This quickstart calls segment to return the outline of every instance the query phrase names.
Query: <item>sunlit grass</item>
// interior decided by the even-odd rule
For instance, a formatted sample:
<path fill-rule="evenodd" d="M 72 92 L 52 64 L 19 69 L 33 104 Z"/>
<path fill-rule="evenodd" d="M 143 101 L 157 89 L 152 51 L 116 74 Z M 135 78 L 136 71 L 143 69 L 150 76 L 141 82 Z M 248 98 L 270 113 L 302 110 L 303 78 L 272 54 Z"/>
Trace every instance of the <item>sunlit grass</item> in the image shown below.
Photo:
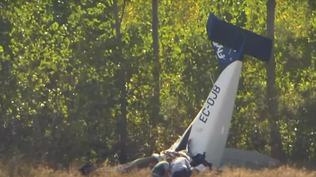
<path fill-rule="evenodd" d="M 191 176 L 206 177 L 214 176 L 223 177 L 316 177 L 316 171 L 310 171 L 303 169 L 296 169 L 284 166 L 276 169 L 272 169 L 268 170 L 268 169 L 256 171 L 243 169 L 225 169 L 224 167 L 224 172 L 220 174 L 213 172 L 209 172 L 201 174 L 196 174 Z M 43 166 L 35 168 L 28 165 L 24 165 L 14 162 L 12 162 L 5 165 L 0 165 L 0 177 L 32 177 L 73 177 L 77 176 L 78 177 L 82 175 L 77 171 L 78 167 L 77 165 L 73 165 L 69 171 L 64 171 L 60 170 L 56 171 L 49 168 Z M 95 173 L 89 176 L 119 177 L 121 176 L 128 177 L 150 177 L 150 170 L 144 170 L 127 174 L 122 174 L 115 172 L 105 172 L 102 169 L 100 174 Z M 111 169 L 111 167 L 104 167 L 107 169 Z"/>

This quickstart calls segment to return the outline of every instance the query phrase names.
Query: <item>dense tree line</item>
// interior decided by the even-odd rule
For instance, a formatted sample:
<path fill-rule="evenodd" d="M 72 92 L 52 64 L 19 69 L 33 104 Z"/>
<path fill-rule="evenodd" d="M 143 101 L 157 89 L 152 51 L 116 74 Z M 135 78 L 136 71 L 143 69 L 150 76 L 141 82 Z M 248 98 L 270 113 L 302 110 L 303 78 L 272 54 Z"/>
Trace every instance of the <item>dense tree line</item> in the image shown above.
<path fill-rule="evenodd" d="M 121 163 L 169 147 L 181 135 L 200 109 L 218 75 L 218 62 L 215 57 L 211 44 L 207 39 L 205 28 L 208 15 L 211 11 L 224 20 L 259 34 L 275 38 L 273 62 L 268 66 L 247 56 L 244 64 L 227 146 L 241 149 L 254 150 L 277 157 L 284 161 L 307 161 L 316 162 L 315 150 L 316 136 L 316 67 L 316 3 L 312 0 L 295 1 L 291 0 L 277 1 L 276 8 L 270 12 L 266 1 L 236 0 L 211 1 L 207 0 L 158 0 L 110 0 L 106 1 L 92 0 L 76 1 L 72 0 L 12 1 L 5 0 L 0 2 L 0 125 L 0 154 L 4 162 L 18 155 L 23 155 L 22 160 L 29 162 L 45 161 L 51 164 L 61 164 L 67 167 L 73 160 L 89 160 L 108 159 L 112 161 L 118 157 Z M 268 14 L 273 12 L 273 22 L 272 33 L 267 30 Z"/>

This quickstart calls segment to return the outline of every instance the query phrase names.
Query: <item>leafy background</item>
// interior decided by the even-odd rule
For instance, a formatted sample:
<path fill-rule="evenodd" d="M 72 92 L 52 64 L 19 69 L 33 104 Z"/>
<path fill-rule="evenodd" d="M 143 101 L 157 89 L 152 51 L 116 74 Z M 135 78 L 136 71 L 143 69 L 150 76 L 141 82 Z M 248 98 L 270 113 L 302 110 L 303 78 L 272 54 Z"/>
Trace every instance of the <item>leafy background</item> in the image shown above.
<path fill-rule="evenodd" d="M 0 126 L 0 150 L 1 160 L 5 163 L 14 157 L 19 156 L 23 162 L 32 163 L 45 162 L 53 167 L 62 166 L 68 168 L 73 161 L 102 161 L 107 158 L 111 163 L 123 163 L 168 147 L 181 135 L 200 109 L 218 75 L 218 62 L 206 36 L 205 26 L 209 11 L 229 22 L 262 35 L 267 35 L 267 1 L 240 0 L 176 0 L 147 1 L 143 0 L 83 0 L 79 1 L 69 0 L 16 1 L 2 0 L 0 4 Z M 275 63 L 270 64 L 271 70 L 267 71 L 267 65 L 247 56 L 244 63 L 227 146 L 235 148 L 259 151 L 277 158 L 284 162 L 315 162 L 316 124 L 315 114 L 316 102 L 316 74 L 315 70 L 316 50 L 316 3 L 312 0 L 285 0 L 277 2 L 275 12 L 274 35 L 275 41 L 274 55 Z M 152 15 L 158 15 L 158 23 L 152 19 Z M 158 8 L 157 14 L 153 13 L 152 8 Z M 152 37 L 159 34 L 159 38 Z"/>

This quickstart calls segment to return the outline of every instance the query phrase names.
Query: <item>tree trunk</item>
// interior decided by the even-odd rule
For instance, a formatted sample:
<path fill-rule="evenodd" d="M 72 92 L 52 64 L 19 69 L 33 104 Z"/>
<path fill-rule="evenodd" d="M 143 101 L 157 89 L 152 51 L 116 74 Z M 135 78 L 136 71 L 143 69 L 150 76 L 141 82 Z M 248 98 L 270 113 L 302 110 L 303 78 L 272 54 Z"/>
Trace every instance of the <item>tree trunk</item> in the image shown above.
<path fill-rule="evenodd" d="M 116 38 L 117 36 L 119 59 L 120 64 L 119 79 L 119 87 L 121 95 L 120 100 L 120 107 L 121 113 L 120 118 L 117 124 L 120 136 L 120 141 L 119 139 L 120 145 L 120 151 L 119 160 L 121 164 L 127 162 L 127 153 L 126 149 L 127 133 L 127 99 L 126 80 L 126 72 L 125 68 L 123 52 L 122 39 L 121 30 L 120 32 L 121 26 L 121 21 L 119 17 L 119 13 L 118 9 L 117 0 L 113 0 L 113 8 L 115 20 Z"/>
<path fill-rule="evenodd" d="M 158 0 L 153 0 L 152 3 L 152 33 L 153 41 L 154 61 L 153 73 L 154 81 L 154 89 L 153 104 L 152 102 L 153 107 L 152 114 L 152 119 L 153 133 L 153 141 L 151 147 L 152 145 L 152 151 L 156 150 L 156 140 L 155 136 L 157 136 L 156 126 L 160 117 L 160 88 L 159 84 L 160 76 L 160 70 L 161 68 L 159 58 L 159 45 L 158 20 Z"/>
<path fill-rule="evenodd" d="M 271 128 L 270 135 L 271 156 L 280 160 L 284 160 L 284 152 L 282 148 L 282 141 L 279 129 L 277 122 L 280 116 L 278 110 L 278 103 L 276 83 L 276 73 L 275 71 L 276 67 L 274 55 L 274 51 L 272 50 L 271 58 L 269 63 L 267 65 L 267 104 L 269 119 L 269 123 Z M 275 14 L 276 0 L 268 0 L 267 3 L 267 33 L 268 37 L 274 41 L 274 28 Z"/>

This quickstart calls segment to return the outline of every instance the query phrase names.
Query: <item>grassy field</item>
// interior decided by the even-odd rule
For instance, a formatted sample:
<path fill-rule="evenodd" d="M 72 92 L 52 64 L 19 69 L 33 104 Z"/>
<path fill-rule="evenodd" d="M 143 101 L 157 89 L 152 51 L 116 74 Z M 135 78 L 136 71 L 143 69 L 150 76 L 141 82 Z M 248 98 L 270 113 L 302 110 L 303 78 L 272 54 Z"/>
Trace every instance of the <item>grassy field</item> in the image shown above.
<path fill-rule="evenodd" d="M 202 174 L 193 175 L 191 176 L 204 177 L 209 177 L 213 176 L 222 177 L 316 177 L 316 171 L 310 171 L 303 169 L 296 169 L 288 167 L 279 167 L 281 168 L 270 170 L 266 170 L 254 171 L 242 169 L 233 169 L 235 170 L 224 169 L 224 172 L 220 174 L 216 174 L 213 172 L 209 172 Z M 19 177 L 17 176 L 24 177 L 77 177 L 81 176 L 77 171 L 78 167 L 73 167 L 69 172 L 61 171 L 55 171 L 51 169 L 43 167 L 39 167 L 35 168 L 17 164 L 9 164 L 7 165 L 0 165 L 0 177 Z M 137 172 L 123 175 L 118 173 L 112 172 L 90 175 L 93 176 L 116 177 L 124 176 L 125 177 L 150 177 L 150 170 L 144 170 Z"/>

